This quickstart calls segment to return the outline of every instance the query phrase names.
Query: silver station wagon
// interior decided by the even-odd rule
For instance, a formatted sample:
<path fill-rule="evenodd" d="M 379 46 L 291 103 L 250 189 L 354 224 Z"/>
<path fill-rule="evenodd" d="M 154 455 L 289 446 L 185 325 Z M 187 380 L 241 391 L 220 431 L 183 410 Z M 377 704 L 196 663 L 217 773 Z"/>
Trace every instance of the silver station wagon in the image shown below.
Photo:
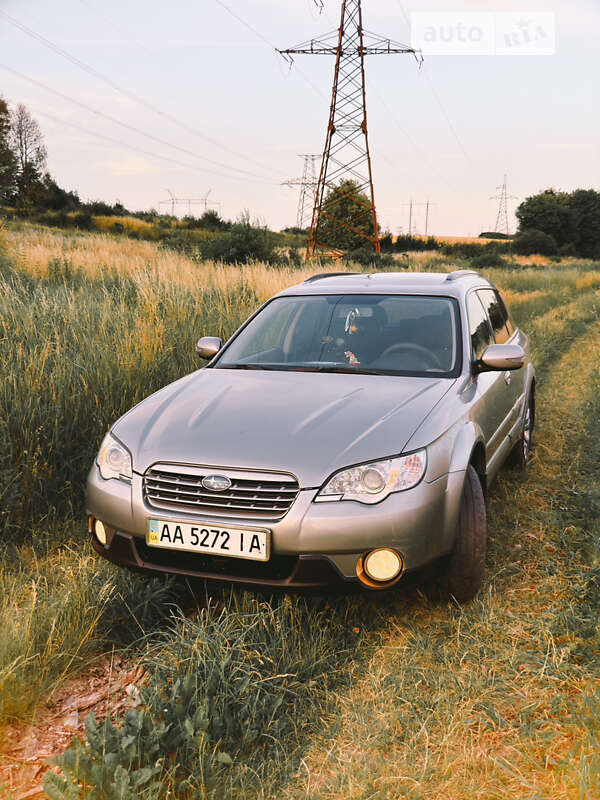
<path fill-rule="evenodd" d="M 90 532 L 95 550 L 111 561 L 136 569 L 273 587 L 325 588 L 352 583 L 373 590 L 390 589 L 407 573 L 427 568 L 441 594 L 464 602 L 476 594 L 483 580 L 486 551 L 485 491 L 507 459 L 524 466 L 530 456 L 535 406 L 535 379 L 526 335 L 513 325 L 500 294 L 488 280 L 473 271 L 446 273 L 319 274 L 267 301 L 226 344 L 209 336 L 198 341 L 197 352 L 209 364 L 150 396 L 117 421 L 103 441 L 87 482 L 87 505 Z"/>

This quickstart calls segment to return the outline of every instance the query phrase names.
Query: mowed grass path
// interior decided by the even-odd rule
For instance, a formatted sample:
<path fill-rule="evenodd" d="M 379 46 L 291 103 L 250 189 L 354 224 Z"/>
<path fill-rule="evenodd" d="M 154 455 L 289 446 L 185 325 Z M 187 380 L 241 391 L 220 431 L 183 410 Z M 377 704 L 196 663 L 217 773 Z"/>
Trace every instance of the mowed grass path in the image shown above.
<path fill-rule="evenodd" d="M 216 609 L 202 612 L 197 622 L 168 620 L 171 601 L 182 601 L 175 590 L 97 562 L 81 531 L 81 487 L 94 450 L 108 422 L 145 394 L 195 367 L 192 344 L 200 333 L 229 332 L 262 299 L 307 274 L 271 270 L 260 264 L 242 269 L 198 264 L 150 245 L 30 229 L 10 234 L 9 255 L 20 269 L 6 272 L 4 384 L 0 436 L 7 444 L 0 456 L 0 468 L 13 480 L 0 489 L 17 511 L 8 528 L 16 543 L 1 552 L 0 718 L 27 718 L 46 695 L 105 650 L 135 642 L 141 626 L 155 637 L 131 652 L 131 660 L 143 658 L 157 682 L 193 672 L 196 682 L 191 702 L 213 709 L 205 752 L 225 749 L 234 762 L 205 784 L 198 773 L 190 785 L 199 796 L 265 798 L 518 798 L 597 798 L 600 794 L 598 615 L 600 592 L 597 540 L 598 389 L 600 271 L 590 262 L 489 271 L 489 276 L 505 291 L 518 322 L 531 336 L 538 373 L 538 421 L 536 458 L 525 476 L 505 470 L 489 495 L 490 546 L 486 587 L 479 598 L 467 607 L 433 605 L 412 590 L 391 598 L 269 599 L 235 592 Z M 418 269 L 451 269 L 441 258 L 419 257 Z M 162 775 L 164 789 L 176 790 L 174 771 Z M 7 491 L 26 477 L 27 494 Z M 107 266 L 118 255 L 118 272 Z"/>
<path fill-rule="evenodd" d="M 598 636 L 600 501 L 598 478 L 600 391 L 600 296 L 589 291 L 537 318 L 522 321 L 531 333 L 538 364 L 538 411 L 535 460 L 525 475 L 505 471 L 488 496 L 490 545 L 487 585 L 479 598 L 469 606 L 440 608 L 419 599 L 398 598 L 385 625 L 364 643 L 369 658 L 357 668 L 353 686 L 339 695 L 296 775 L 282 793 L 282 798 L 341 798 L 502 798 L 593 799 L 600 796 L 600 640 Z"/>

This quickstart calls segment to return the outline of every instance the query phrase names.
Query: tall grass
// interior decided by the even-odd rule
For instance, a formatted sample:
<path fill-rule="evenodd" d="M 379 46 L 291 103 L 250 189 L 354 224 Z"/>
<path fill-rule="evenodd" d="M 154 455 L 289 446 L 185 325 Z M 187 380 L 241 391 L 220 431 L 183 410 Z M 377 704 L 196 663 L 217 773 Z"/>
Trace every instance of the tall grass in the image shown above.
<path fill-rule="evenodd" d="M 107 275 L 96 280 L 55 267 L 53 275 L 39 280 L 5 266 L 0 273 L 0 370 L 4 378 L 0 387 L 0 450 L 4 455 L 0 492 L 2 529 L 15 532 L 42 517 L 50 520 L 81 509 L 81 484 L 101 438 L 111 423 L 126 410 L 152 392 L 200 366 L 194 354 L 194 342 L 205 332 L 227 337 L 259 303 L 255 293 L 242 282 L 225 289 L 206 287 L 198 294 L 185 287 L 164 283 L 151 274 L 132 278 Z"/>
<path fill-rule="evenodd" d="M 385 600 L 341 599 L 327 603 L 303 598 L 257 598 L 235 592 L 191 621 L 168 613 L 179 594 L 171 585 L 131 576 L 97 560 L 83 543 L 82 494 L 86 473 L 106 426 L 142 397 L 198 367 L 193 344 L 205 332 L 227 337 L 263 299 L 314 270 L 274 270 L 260 264 L 239 268 L 197 263 L 144 242 L 123 242 L 100 235 L 65 235 L 26 226 L 8 235 L 10 262 L 0 254 L 0 480 L 3 548 L 0 552 L 0 718 L 27 716 L 41 696 L 104 648 L 128 644 L 143 630 L 155 630 L 143 649 L 152 681 L 141 706 L 111 723 L 87 723 L 86 744 L 75 745 L 61 761 L 68 778 L 84 784 L 75 791 L 50 778 L 52 796 L 129 797 L 146 796 L 333 797 L 399 797 L 395 758 L 402 767 L 402 791 L 415 797 L 476 797 L 479 748 L 495 739 L 540 758 L 546 734 L 540 719 L 554 718 L 561 737 L 580 747 L 591 786 L 595 777 L 591 744 L 573 732 L 581 719 L 593 737 L 600 735 L 585 715 L 581 690 L 599 678 L 593 663 L 599 602 L 593 563 L 593 490 L 581 477 L 593 464 L 582 456 L 582 441 L 597 458 L 599 438 L 584 413 L 598 419 L 597 384 L 585 392 L 579 384 L 590 380 L 599 303 L 596 265 L 584 262 L 488 271 L 508 296 L 515 318 L 531 335 L 539 370 L 541 420 L 547 403 L 559 409 L 543 422 L 534 479 L 505 475 L 490 496 L 490 583 L 470 609 L 439 608 L 409 594 Z M 534 790 L 485 761 L 495 797 L 535 797 Z M 422 254 L 409 265 L 411 269 L 448 270 L 454 267 L 445 257 Z M 572 784 L 576 773 L 562 740 L 552 739 L 553 750 Z M 537 774 L 543 768 L 521 759 L 519 769 Z M 556 689 L 557 701 L 542 710 L 542 697 Z M 534 691 L 532 708 L 515 691 Z M 510 768 L 510 752 L 501 750 L 498 760 Z M 561 422 L 577 433 L 571 439 L 560 431 Z M 512 725 L 511 706 L 518 707 L 519 726 Z M 454 767 L 468 789 L 452 778 Z M 547 797 L 572 796 L 547 790 Z M 505 730 L 518 744 L 502 739 Z M 557 580 L 563 569 L 570 580 Z"/>
<path fill-rule="evenodd" d="M 87 743 L 76 742 L 58 761 L 67 777 L 66 781 L 49 774 L 45 786 L 58 797 L 68 797 L 83 783 L 83 795 L 111 799 L 139 796 L 148 798 L 185 797 L 275 796 L 278 784 L 288 779 L 308 727 L 314 727 L 334 698 L 333 691 L 348 683 L 349 673 L 339 669 L 355 656 L 359 639 L 353 627 L 366 621 L 365 609 L 347 601 L 335 604 L 293 597 L 267 601 L 232 593 L 223 608 L 204 608 L 196 620 L 178 620 L 166 640 L 157 642 L 143 657 L 150 679 L 138 709 L 130 711 L 123 726 L 87 719 Z M 174 760 L 166 756 L 174 751 Z"/>
<path fill-rule="evenodd" d="M 55 526 L 51 531 L 38 529 L 36 544 L 12 546 L 4 542 L 0 548 L 0 720 L 28 717 L 41 698 L 47 698 L 52 689 L 87 664 L 89 658 L 101 649 L 121 648 L 137 640 L 169 614 L 181 596 L 172 581 L 146 580 L 124 571 L 118 571 L 81 546 L 85 536 L 84 526 L 61 528 Z"/>

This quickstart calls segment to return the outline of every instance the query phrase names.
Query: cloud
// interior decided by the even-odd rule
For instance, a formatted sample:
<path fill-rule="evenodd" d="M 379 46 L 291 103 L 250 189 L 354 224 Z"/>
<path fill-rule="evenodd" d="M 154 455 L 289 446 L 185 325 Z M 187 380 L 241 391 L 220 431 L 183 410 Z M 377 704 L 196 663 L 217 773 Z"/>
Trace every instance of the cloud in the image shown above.
<path fill-rule="evenodd" d="M 112 160 L 97 162 L 95 166 L 100 170 L 110 172 L 115 176 L 124 177 L 137 177 L 161 171 L 158 167 L 146 159 L 133 157 L 116 160 Z"/>

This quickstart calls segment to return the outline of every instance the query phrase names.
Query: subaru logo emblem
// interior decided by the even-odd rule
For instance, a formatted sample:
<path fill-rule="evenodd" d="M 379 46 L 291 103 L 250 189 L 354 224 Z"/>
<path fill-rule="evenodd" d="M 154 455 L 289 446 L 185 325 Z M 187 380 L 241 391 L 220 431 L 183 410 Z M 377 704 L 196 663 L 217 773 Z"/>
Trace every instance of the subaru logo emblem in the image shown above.
<path fill-rule="evenodd" d="M 220 475 L 210 475 L 202 478 L 202 486 L 209 491 L 218 492 L 222 492 L 227 490 L 231 487 L 232 483 L 228 477 Z"/>

